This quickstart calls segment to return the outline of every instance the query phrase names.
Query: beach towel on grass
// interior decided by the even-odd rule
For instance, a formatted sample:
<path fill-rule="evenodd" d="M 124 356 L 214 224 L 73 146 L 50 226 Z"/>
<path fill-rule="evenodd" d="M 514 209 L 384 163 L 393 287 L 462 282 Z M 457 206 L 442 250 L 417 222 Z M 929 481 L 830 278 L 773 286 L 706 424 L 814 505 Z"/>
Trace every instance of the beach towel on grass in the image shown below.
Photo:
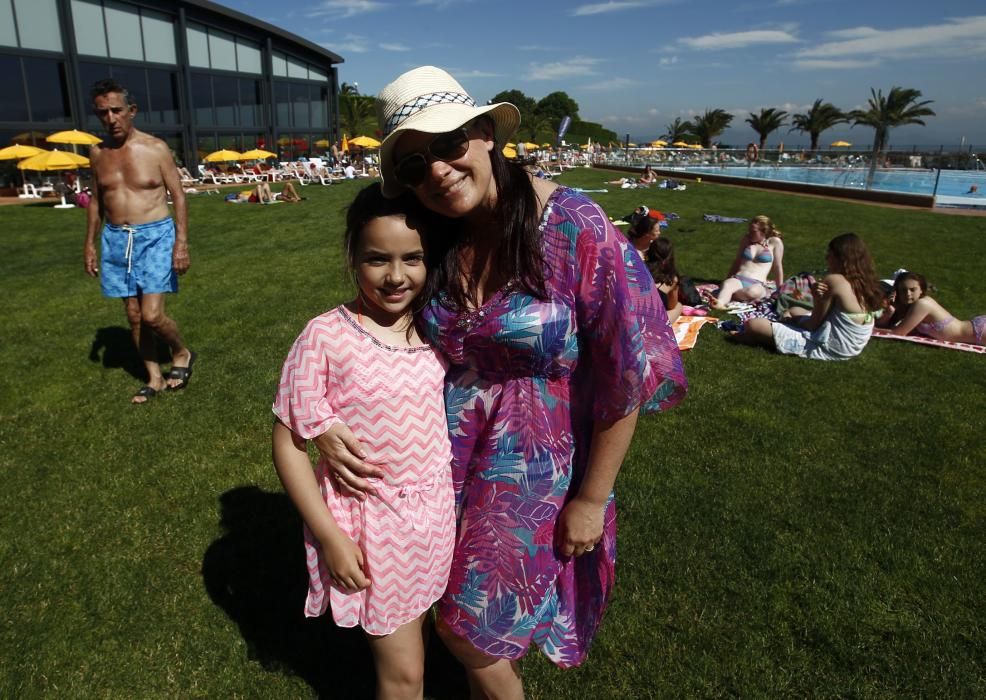
<path fill-rule="evenodd" d="M 688 350 L 694 347 L 697 342 L 699 332 L 704 325 L 708 323 L 715 323 L 716 319 L 707 316 L 703 317 L 693 317 L 680 316 L 673 324 L 673 328 L 678 347 L 680 351 Z"/>
<path fill-rule="evenodd" d="M 935 339 L 922 336 L 911 335 L 903 336 L 894 334 L 888 330 L 878 328 L 873 331 L 873 338 L 897 340 L 932 346 L 947 349 L 986 354 L 986 346 Z"/>

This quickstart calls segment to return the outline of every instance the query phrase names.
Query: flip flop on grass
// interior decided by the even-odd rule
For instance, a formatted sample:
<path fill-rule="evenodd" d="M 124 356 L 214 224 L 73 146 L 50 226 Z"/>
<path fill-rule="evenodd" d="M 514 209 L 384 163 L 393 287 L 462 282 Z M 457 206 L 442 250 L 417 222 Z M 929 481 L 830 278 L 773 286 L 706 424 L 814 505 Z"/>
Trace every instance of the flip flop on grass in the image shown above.
<path fill-rule="evenodd" d="M 191 378 L 194 364 L 197 358 L 197 353 L 194 351 L 190 351 L 189 364 L 185 367 L 173 367 L 166 377 L 166 380 L 178 380 L 180 383 L 176 385 L 169 385 L 168 389 L 172 391 L 182 390 L 186 388 Z"/>
<path fill-rule="evenodd" d="M 140 405 L 147 403 L 158 395 L 159 391 L 148 385 L 145 385 L 138 390 L 133 396 L 132 403 Z M 143 400 L 138 401 L 137 398 L 142 398 Z"/>

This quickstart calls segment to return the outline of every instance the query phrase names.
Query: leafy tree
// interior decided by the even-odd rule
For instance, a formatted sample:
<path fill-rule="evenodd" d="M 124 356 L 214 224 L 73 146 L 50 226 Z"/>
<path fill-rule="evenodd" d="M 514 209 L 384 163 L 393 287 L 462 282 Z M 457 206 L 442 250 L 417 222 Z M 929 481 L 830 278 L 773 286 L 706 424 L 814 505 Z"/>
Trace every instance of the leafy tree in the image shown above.
<path fill-rule="evenodd" d="M 914 124 L 926 125 L 921 118 L 927 116 L 935 116 L 935 112 L 928 107 L 932 100 L 918 101 L 922 94 L 920 90 L 893 86 L 885 98 L 882 92 L 871 88 L 871 96 L 868 102 L 869 108 L 865 110 L 854 110 L 847 115 L 853 120 L 853 127 L 860 125 L 874 128 L 875 132 L 867 188 L 871 186 L 877 164 L 882 161 L 890 129 L 898 126 Z"/>
<path fill-rule="evenodd" d="M 750 113 L 750 116 L 745 120 L 760 137 L 759 147 L 760 151 L 765 149 L 768 136 L 783 125 L 788 112 L 774 108 L 762 108 L 759 114 Z"/>
<path fill-rule="evenodd" d="M 579 121 L 575 121 L 572 126 L 569 133 L 572 141 L 580 143 L 584 143 L 591 138 L 594 143 L 607 143 L 619 141 L 619 136 L 613 131 L 605 128 L 600 124 L 591 122 Z"/>
<path fill-rule="evenodd" d="M 339 95 L 359 95 L 358 86 L 344 82 L 340 85 Z"/>
<path fill-rule="evenodd" d="M 513 89 L 500 92 L 492 97 L 491 103 L 508 102 L 514 104 L 520 111 L 522 122 L 526 121 L 537 111 L 537 103 L 535 99 L 528 96 L 520 90 Z"/>
<path fill-rule="evenodd" d="M 371 134 L 376 132 L 377 126 L 375 112 L 375 98 L 368 96 L 362 96 L 349 94 L 339 96 L 339 122 L 342 133 L 351 136 Z"/>
<path fill-rule="evenodd" d="M 789 131 L 798 131 L 809 134 L 811 138 L 810 151 L 817 151 L 820 134 L 838 124 L 849 122 L 846 114 L 830 103 L 824 102 L 820 97 L 813 104 L 807 113 L 792 114 L 792 127 Z"/>
<path fill-rule="evenodd" d="M 683 141 L 691 136 L 693 132 L 693 126 L 691 122 L 686 120 L 684 122 L 680 117 L 676 117 L 674 121 L 665 126 L 666 132 L 662 138 L 669 143 Z"/>
<path fill-rule="evenodd" d="M 707 109 L 703 115 L 696 117 L 692 124 L 691 132 L 700 142 L 702 146 L 706 148 L 710 147 L 713 140 L 728 128 L 734 116 L 721 108 L 711 109 Z"/>
<path fill-rule="evenodd" d="M 550 119 L 545 115 L 535 110 L 525 116 L 522 116 L 521 126 L 518 133 L 528 140 L 539 143 L 543 142 L 554 141 Z"/>
<path fill-rule="evenodd" d="M 548 117 L 551 122 L 552 128 L 556 130 L 562 119 L 566 115 L 571 117 L 574 123 L 578 118 L 578 104 L 563 91 L 557 91 L 551 93 L 540 100 L 537 104 L 537 111 L 542 114 Z"/>

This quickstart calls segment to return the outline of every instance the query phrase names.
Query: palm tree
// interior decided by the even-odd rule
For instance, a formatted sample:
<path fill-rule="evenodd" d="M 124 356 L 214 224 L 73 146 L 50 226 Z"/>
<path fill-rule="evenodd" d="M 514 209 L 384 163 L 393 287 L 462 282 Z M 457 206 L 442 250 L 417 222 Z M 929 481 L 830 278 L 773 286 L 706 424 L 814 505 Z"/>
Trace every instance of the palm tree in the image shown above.
<path fill-rule="evenodd" d="M 684 122 L 680 117 L 676 117 L 673 122 L 665 126 L 666 132 L 662 138 L 670 143 L 682 141 L 693 133 L 693 126 L 691 122 L 686 120 Z"/>
<path fill-rule="evenodd" d="M 528 139 L 535 142 L 539 142 L 544 134 L 551 134 L 553 130 L 550 117 L 535 110 L 529 113 L 522 120 L 521 133 L 527 134 Z M 549 140 L 554 141 L 553 136 L 549 136 Z"/>
<path fill-rule="evenodd" d="M 713 139 L 723 133 L 729 126 L 734 116 L 722 109 L 717 108 L 712 110 L 706 109 L 705 113 L 695 119 L 692 125 L 691 133 L 700 140 L 701 145 L 705 148 L 709 148 Z"/>
<path fill-rule="evenodd" d="M 912 124 L 925 125 L 921 117 L 935 116 L 935 112 L 927 107 L 932 101 L 917 101 L 923 95 L 919 90 L 894 86 L 885 98 L 881 92 L 871 88 L 871 97 L 868 101 L 869 106 L 868 110 L 854 110 L 847 115 L 853 120 L 853 127 L 860 125 L 872 127 L 875 131 L 872 155 L 867 183 L 867 189 L 871 187 L 877 164 L 882 161 L 883 152 L 886 147 L 890 128 Z"/>
<path fill-rule="evenodd" d="M 807 113 L 792 115 L 792 127 L 788 132 L 797 130 L 810 135 L 811 139 L 810 152 L 817 151 L 820 134 L 838 124 L 848 122 L 847 115 L 830 103 L 823 102 L 820 97 L 813 104 Z"/>
<path fill-rule="evenodd" d="M 767 137 L 773 132 L 777 130 L 784 124 L 784 120 L 788 113 L 785 111 L 772 108 L 762 109 L 759 115 L 751 113 L 749 117 L 745 120 L 760 137 L 759 148 L 762 152 L 766 147 Z"/>
<path fill-rule="evenodd" d="M 352 84 L 345 82 L 343 82 L 340 87 L 339 94 L 342 95 L 359 95 L 358 84 Z"/>
<path fill-rule="evenodd" d="M 371 97 L 346 94 L 339 97 L 339 123 L 341 131 L 350 137 L 362 134 L 373 134 L 376 128 L 375 107 L 375 99 Z"/>

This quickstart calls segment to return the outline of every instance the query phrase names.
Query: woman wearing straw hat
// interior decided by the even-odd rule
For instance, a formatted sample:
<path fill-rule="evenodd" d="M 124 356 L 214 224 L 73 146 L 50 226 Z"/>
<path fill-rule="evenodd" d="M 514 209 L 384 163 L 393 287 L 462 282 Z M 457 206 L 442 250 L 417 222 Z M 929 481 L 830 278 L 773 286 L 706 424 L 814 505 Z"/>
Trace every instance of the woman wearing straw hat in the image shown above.
<path fill-rule="evenodd" d="M 530 176 L 504 158 L 500 150 L 519 126 L 519 111 L 509 103 L 479 106 L 449 73 L 431 66 L 406 72 L 381 91 L 376 104 L 384 136 L 379 157 L 384 194 L 392 198 L 409 188 L 425 206 L 459 224 L 443 251 L 429 251 L 439 292 L 422 313 L 422 333 L 447 356 L 446 405 L 452 441 L 458 527 L 451 578 L 439 608 L 439 633 L 466 668 L 477 696 L 523 697 L 516 662 L 534 641 L 557 666 L 570 667 L 582 663 L 602 616 L 614 580 L 615 510 L 612 489 L 640 412 L 668 409 L 683 398 L 686 383 L 676 343 L 648 270 L 598 206 L 579 193 Z M 319 445 L 347 489 L 365 490 L 377 470 L 355 458 L 360 445 L 343 429 L 326 435 Z"/>

